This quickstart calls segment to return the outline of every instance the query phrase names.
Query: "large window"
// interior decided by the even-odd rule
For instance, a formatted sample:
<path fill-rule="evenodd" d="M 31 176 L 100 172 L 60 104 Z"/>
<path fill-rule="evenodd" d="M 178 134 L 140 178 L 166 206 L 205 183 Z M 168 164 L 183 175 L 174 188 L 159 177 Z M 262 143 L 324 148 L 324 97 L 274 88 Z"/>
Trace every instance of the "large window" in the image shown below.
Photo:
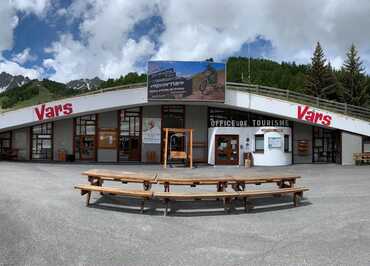
<path fill-rule="evenodd" d="M 119 113 L 120 124 L 119 149 L 119 161 L 140 161 L 141 157 L 141 126 L 142 112 L 140 107 L 136 108 L 121 110 Z"/>
<path fill-rule="evenodd" d="M 370 137 L 363 137 L 363 148 L 364 152 L 370 152 Z"/>
<path fill-rule="evenodd" d="M 53 124 L 50 122 L 34 126 L 31 128 L 32 142 L 31 159 L 34 160 L 52 160 L 53 158 Z"/>
<path fill-rule="evenodd" d="M 88 115 L 76 118 L 75 119 L 75 142 L 74 140 L 75 158 L 77 160 L 89 160 L 93 161 L 96 160 L 96 131 L 97 115 Z"/>
<path fill-rule="evenodd" d="M 258 153 L 263 153 L 264 151 L 264 135 L 262 134 L 258 134 L 260 135 L 255 135 L 255 152 Z"/>
<path fill-rule="evenodd" d="M 8 153 L 11 148 L 11 133 L 10 131 L 8 132 L 0 133 L 0 156 L 4 154 Z"/>

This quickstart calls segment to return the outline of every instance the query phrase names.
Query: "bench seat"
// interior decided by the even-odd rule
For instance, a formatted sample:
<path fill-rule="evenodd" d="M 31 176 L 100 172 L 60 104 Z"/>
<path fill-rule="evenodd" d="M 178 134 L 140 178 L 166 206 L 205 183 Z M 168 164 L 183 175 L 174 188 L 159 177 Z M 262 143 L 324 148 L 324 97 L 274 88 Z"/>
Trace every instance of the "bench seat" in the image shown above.
<path fill-rule="evenodd" d="M 95 192 L 106 193 L 110 194 L 123 196 L 142 199 L 141 210 L 141 212 L 143 212 L 144 204 L 144 200 L 147 200 L 153 197 L 153 192 L 150 191 L 140 190 L 125 189 L 110 187 L 105 187 L 90 185 L 83 184 L 81 185 L 76 185 L 75 188 L 81 190 L 81 195 L 87 194 L 87 198 L 86 205 L 88 206 L 90 203 L 91 192 Z"/>
<path fill-rule="evenodd" d="M 271 190 L 249 190 L 245 191 L 223 192 L 154 192 L 153 198 L 165 200 L 166 205 L 165 214 L 167 216 L 169 201 L 186 200 L 212 199 L 217 199 L 222 198 L 224 206 L 225 212 L 231 209 L 226 206 L 231 204 L 231 200 L 234 198 L 242 198 L 244 201 L 244 205 L 246 212 L 249 207 L 248 199 L 253 198 L 259 198 L 273 196 L 278 196 L 288 194 L 293 194 L 293 198 L 294 206 L 297 206 L 299 202 L 303 195 L 303 192 L 310 189 L 302 187 L 298 187 L 296 188 L 282 188 Z"/>

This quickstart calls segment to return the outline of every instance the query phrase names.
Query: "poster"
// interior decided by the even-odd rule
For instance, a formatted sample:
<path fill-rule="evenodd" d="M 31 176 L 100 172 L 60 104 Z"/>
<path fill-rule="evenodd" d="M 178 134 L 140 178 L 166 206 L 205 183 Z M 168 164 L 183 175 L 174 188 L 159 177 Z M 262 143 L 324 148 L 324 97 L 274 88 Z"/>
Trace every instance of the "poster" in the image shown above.
<path fill-rule="evenodd" d="M 270 149 L 273 148 L 281 148 L 281 137 L 269 137 L 268 140 L 268 146 Z"/>
<path fill-rule="evenodd" d="M 143 143 L 150 144 L 160 144 L 161 142 L 161 119 L 159 118 L 143 118 L 143 131 L 142 133 Z"/>
<path fill-rule="evenodd" d="M 225 96 L 225 86 L 226 76 L 225 72 L 226 68 L 224 63 L 219 63 L 204 61 L 199 62 L 191 61 L 148 61 L 148 100 L 172 100 L 205 101 L 224 102 Z"/>
<path fill-rule="evenodd" d="M 117 147 L 117 129 L 111 128 L 100 128 L 99 131 L 99 136 L 98 147 L 101 149 L 116 149 Z"/>

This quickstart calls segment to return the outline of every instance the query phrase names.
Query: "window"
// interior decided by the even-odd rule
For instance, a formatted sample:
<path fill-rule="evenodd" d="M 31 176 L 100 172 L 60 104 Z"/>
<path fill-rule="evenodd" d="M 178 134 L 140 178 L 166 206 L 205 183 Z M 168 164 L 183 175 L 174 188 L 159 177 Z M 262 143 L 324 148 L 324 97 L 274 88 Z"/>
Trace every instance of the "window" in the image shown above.
<path fill-rule="evenodd" d="M 134 108 L 122 110 L 119 113 L 120 130 L 119 143 L 119 161 L 140 161 L 141 155 L 141 127 L 142 111 L 140 107 L 138 108 Z"/>
<path fill-rule="evenodd" d="M 53 124 L 51 123 L 42 123 L 44 124 L 37 125 L 32 127 L 31 131 L 32 137 L 32 144 L 31 159 L 36 160 L 52 160 L 53 158 L 53 144 L 52 146 L 53 138 Z"/>
<path fill-rule="evenodd" d="M 75 153 L 75 160 L 88 160 L 92 161 L 96 160 L 96 133 L 97 115 L 88 115 L 76 118 L 75 119 L 75 139 L 74 143 Z"/>
<path fill-rule="evenodd" d="M 291 136 L 287 135 L 284 135 L 284 152 L 289 152 L 289 145 L 290 147 L 289 138 Z"/>
<path fill-rule="evenodd" d="M 258 153 L 263 153 L 264 151 L 264 135 L 262 134 L 260 135 L 255 135 L 255 152 Z"/>
<path fill-rule="evenodd" d="M 8 152 L 11 148 L 11 132 L 3 132 L 5 133 L 0 133 L 0 154 L 4 154 Z"/>

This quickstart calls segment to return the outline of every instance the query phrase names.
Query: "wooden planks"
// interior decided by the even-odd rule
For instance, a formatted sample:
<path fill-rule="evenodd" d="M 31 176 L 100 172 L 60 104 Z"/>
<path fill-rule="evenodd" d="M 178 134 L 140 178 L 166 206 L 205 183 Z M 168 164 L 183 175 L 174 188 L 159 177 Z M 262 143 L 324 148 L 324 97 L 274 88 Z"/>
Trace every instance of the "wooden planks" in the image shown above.
<path fill-rule="evenodd" d="M 125 189 L 110 187 L 105 187 L 90 185 L 84 184 L 80 184 L 82 185 L 77 185 L 76 184 L 75 189 L 79 189 L 82 191 L 90 191 L 106 193 L 130 197 L 141 198 L 152 198 L 153 194 L 154 193 L 150 191 L 140 190 Z"/>
<path fill-rule="evenodd" d="M 134 183 L 141 183 L 148 182 L 152 184 L 156 183 L 155 178 L 156 180 L 156 176 L 151 176 L 146 174 L 140 173 L 121 171 L 104 170 L 100 169 L 94 169 L 86 171 L 81 174 L 90 177 L 97 178 L 105 180 L 116 181 L 122 181 Z"/>

